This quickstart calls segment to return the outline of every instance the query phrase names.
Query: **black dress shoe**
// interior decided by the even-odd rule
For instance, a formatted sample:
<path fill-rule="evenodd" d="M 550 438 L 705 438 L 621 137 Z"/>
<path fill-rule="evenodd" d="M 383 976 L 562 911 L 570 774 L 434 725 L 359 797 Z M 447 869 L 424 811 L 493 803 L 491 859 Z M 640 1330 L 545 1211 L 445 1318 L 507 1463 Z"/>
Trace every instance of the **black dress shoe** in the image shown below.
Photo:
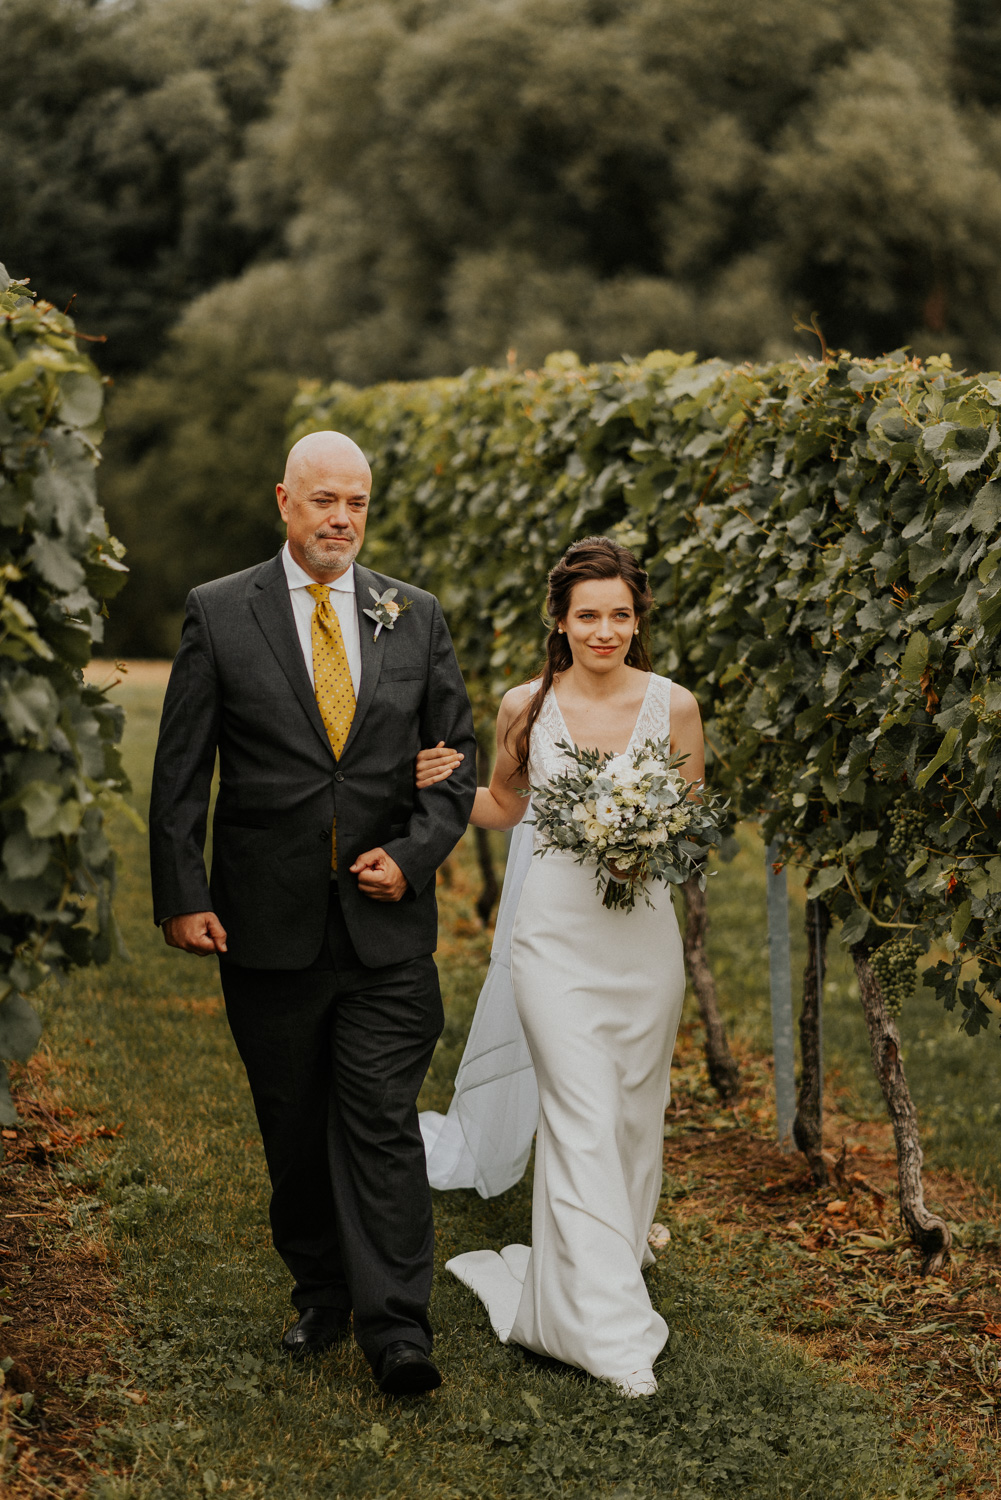
<path fill-rule="evenodd" d="M 375 1373 L 376 1381 L 383 1393 L 392 1396 L 420 1395 L 438 1387 L 442 1384 L 441 1374 L 429 1357 L 417 1346 L 404 1341 L 396 1341 L 385 1347 L 378 1358 Z"/>
<path fill-rule="evenodd" d="M 294 1358 L 301 1358 L 308 1354 L 322 1352 L 343 1338 L 347 1333 L 350 1315 L 344 1313 L 339 1309 L 319 1306 L 305 1308 L 300 1313 L 299 1320 L 284 1332 L 281 1342 L 282 1350 Z"/>

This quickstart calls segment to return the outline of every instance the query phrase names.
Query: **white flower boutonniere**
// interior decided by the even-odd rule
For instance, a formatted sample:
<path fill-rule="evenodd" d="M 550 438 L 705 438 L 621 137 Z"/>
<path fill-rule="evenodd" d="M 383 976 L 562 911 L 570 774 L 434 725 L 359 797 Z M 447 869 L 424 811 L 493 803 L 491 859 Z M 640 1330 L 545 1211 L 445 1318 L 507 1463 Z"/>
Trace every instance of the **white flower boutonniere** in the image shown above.
<path fill-rule="evenodd" d="M 368 590 L 375 603 L 375 608 L 365 608 L 363 612 L 377 623 L 372 640 L 377 640 L 383 627 L 392 630 L 400 614 L 410 607 L 411 600 L 405 599 L 401 603 L 396 603 L 397 590 L 393 588 L 387 589 L 381 596 L 372 588 Z"/>

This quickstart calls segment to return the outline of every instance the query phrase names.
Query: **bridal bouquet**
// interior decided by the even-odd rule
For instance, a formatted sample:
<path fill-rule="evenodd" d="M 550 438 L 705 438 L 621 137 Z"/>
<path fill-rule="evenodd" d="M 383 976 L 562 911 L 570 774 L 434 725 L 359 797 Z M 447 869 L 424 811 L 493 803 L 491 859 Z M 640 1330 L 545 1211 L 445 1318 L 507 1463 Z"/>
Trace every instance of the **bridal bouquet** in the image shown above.
<path fill-rule="evenodd" d="M 690 785 L 679 768 L 687 756 L 671 756 L 669 740 L 649 740 L 624 754 L 609 757 L 562 743 L 558 746 L 572 759 L 573 766 L 546 785 L 531 788 L 534 820 L 547 840 L 541 852 L 555 847 L 574 853 L 578 863 L 596 863 L 598 888 L 606 908 L 632 909 L 640 892 L 651 905 L 647 885 L 655 879 L 678 885 L 696 874 L 705 888 L 704 864 L 711 848 L 720 845 L 722 817 L 728 804 L 698 785 L 699 802 L 689 798 Z"/>

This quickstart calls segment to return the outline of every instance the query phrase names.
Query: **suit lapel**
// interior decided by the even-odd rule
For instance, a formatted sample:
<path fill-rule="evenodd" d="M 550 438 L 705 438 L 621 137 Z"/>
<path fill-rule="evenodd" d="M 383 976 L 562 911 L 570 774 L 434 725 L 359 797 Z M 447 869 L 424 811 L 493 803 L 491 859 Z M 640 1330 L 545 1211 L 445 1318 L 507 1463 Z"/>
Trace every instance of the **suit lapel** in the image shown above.
<path fill-rule="evenodd" d="M 380 640 L 374 641 L 375 623 L 362 611 L 367 607 L 371 607 L 373 601 L 368 589 L 373 588 L 379 593 L 377 578 L 373 573 L 355 563 L 356 610 L 358 614 L 361 657 L 361 679 L 354 717 L 342 754 L 342 758 L 352 746 L 359 734 L 363 720 L 373 700 L 381 671 L 384 657 L 385 632 L 380 632 Z"/>
<path fill-rule="evenodd" d="M 271 563 L 265 565 L 251 589 L 251 608 L 268 644 L 327 751 L 334 756 L 317 704 L 313 688 L 303 657 L 280 552 Z"/>

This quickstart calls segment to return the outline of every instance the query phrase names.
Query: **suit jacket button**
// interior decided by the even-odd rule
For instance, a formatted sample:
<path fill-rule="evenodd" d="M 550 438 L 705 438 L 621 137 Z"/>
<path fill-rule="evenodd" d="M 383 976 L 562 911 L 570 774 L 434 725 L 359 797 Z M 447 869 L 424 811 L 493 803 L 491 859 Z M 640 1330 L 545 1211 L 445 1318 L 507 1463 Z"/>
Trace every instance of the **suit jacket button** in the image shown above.
<path fill-rule="evenodd" d="M 321 829 L 319 833 L 319 841 L 326 843 L 331 840 L 331 830 L 327 829 Z"/>
<path fill-rule="evenodd" d="M 342 783 L 345 779 L 343 773 L 337 772 L 334 776 L 334 780 L 339 783 Z"/>

